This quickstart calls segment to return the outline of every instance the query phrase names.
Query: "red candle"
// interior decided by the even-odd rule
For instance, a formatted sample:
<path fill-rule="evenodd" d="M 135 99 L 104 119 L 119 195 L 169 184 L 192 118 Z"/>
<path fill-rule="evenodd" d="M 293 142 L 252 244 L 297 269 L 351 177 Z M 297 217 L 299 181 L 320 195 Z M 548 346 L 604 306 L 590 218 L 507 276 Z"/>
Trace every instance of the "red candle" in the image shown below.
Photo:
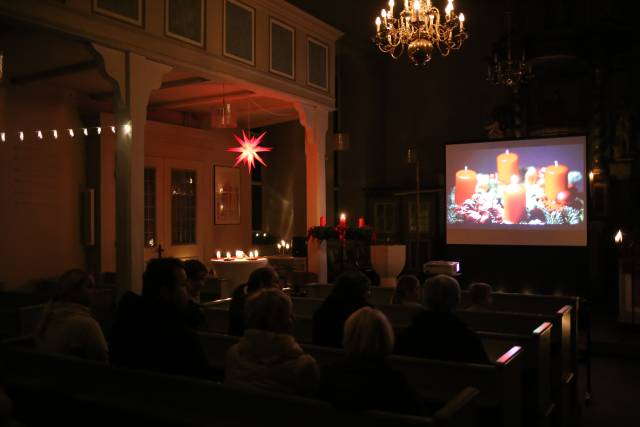
<path fill-rule="evenodd" d="M 508 149 L 503 154 L 498 155 L 496 159 L 498 176 L 499 181 L 504 184 L 509 184 L 513 175 L 519 175 L 519 156 L 515 153 L 510 153 Z"/>
<path fill-rule="evenodd" d="M 358 220 L 358 227 L 360 228 L 364 228 L 365 226 L 365 221 L 363 217 L 360 217 Z"/>
<path fill-rule="evenodd" d="M 346 227 L 346 214 L 341 212 L 339 220 L 339 225 L 342 227 Z"/>
<path fill-rule="evenodd" d="M 503 220 L 505 223 L 516 224 L 520 222 L 524 216 L 526 211 L 526 193 L 523 185 L 519 184 L 517 175 L 513 175 L 511 179 L 511 184 L 505 187 L 503 198 L 504 211 L 503 216 Z"/>
<path fill-rule="evenodd" d="M 321 227 L 325 227 L 326 225 L 326 220 L 325 216 L 321 216 L 320 219 L 320 225 Z"/>
<path fill-rule="evenodd" d="M 559 193 L 568 189 L 568 166 L 560 164 L 555 160 L 554 165 L 547 166 L 544 176 L 544 180 L 545 194 L 548 200 L 555 201 L 558 194 Z"/>
<path fill-rule="evenodd" d="M 466 200 L 471 198 L 475 193 L 476 185 L 477 183 L 476 172 L 467 168 L 466 165 L 464 170 L 459 170 L 456 174 L 456 182 L 455 203 L 459 205 L 463 204 Z"/>

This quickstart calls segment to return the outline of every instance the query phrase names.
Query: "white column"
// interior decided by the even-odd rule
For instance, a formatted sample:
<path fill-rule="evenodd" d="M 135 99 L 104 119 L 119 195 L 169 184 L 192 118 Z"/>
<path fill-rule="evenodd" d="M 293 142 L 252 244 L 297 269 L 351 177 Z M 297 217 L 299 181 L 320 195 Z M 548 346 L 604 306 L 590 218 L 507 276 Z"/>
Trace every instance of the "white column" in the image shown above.
<path fill-rule="evenodd" d="M 142 56 L 133 53 L 119 51 L 97 45 L 93 46 L 102 57 L 105 71 L 114 83 L 115 93 L 115 113 L 117 134 L 116 151 L 116 263 L 118 288 L 122 292 L 130 290 L 140 294 L 142 289 L 142 275 L 144 267 L 144 134 L 149 96 L 151 91 L 160 87 L 163 75 L 172 69 L 168 66 L 151 61 Z M 130 125 L 130 133 L 125 131 L 127 125 Z"/>
<path fill-rule="evenodd" d="M 299 103 L 294 104 L 299 116 L 299 120 L 305 130 L 306 180 L 306 199 L 307 227 L 318 225 L 321 216 L 326 216 L 326 177 L 325 172 L 326 138 L 329 121 L 328 110 L 320 107 Z M 327 282 L 327 265 L 326 242 L 310 241 L 308 247 L 308 269 L 318 275 L 319 282 L 323 283 Z"/>

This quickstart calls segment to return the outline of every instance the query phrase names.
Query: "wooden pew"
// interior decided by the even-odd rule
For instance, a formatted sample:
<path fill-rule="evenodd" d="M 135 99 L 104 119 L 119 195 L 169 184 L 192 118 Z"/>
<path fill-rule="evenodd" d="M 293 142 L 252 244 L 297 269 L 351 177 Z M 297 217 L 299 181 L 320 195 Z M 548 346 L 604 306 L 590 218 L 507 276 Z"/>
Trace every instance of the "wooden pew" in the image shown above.
<path fill-rule="evenodd" d="M 520 347 L 511 347 L 497 359 L 494 365 L 485 365 L 458 363 L 398 356 L 391 356 L 390 361 L 394 368 L 404 373 L 409 381 L 431 402 L 444 402 L 456 388 L 470 385 L 481 391 L 477 404 L 484 409 L 498 408 L 500 426 L 522 426 L 521 401 L 519 379 L 521 368 Z M 200 333 L 200 339 L 211 364 L 216 367 L 223 366 L 226 352 L 240 338 L 220 334 Z M 339 349 L 303 344 L 304 350 L 312 355 L 321 366 L 343 358 L 345 353 Z"/>
<path fill-rule="evenodd" d="M 34 333 L 40 321 L 47 304 L 37 304 L 35 305 L 28 305 L 11 308 L 0 308 L 0 339 L 20 336 Z"/>
<path fill-rule="evenodd" d="M 59 355 L 41 353 L 15 343 L 2 346 L 2 355 L 7 372 L 3 382 L 9 394 L 14 398 L 16 418 L 25 421 L 30 425 L 112 426 L 116 423 L 162 426 L 253 426 L 275 424 L 287 419 L 285 425 L 299 425 L 323 427 L 334 424 L 385 426 L 444 426 L 471 427 L 478 391 L 472 388 L 454 392 L 443 407 L 430 418 L 410 416 L 374 411 L 359 413 L 348 413 L 336 410 L 330 404 L 313 399 L 225 387 L 218 383 L 150 372 L 117 368 L 105 364 Z"/>
<path fill-rule="evenodd" d="M 392 287 L 385 287 L 373 286 L 369 288 L 371 292 L 370 301 L 373 305 L 385 304 L 390 304 L 393 296 L 394 288 Z M 333 288 L 334 284 L 327 284 L 313 283 L 302 286 L 302 288 L 309 298 L 315 298 L 324 299 L 330 294 Z"/>

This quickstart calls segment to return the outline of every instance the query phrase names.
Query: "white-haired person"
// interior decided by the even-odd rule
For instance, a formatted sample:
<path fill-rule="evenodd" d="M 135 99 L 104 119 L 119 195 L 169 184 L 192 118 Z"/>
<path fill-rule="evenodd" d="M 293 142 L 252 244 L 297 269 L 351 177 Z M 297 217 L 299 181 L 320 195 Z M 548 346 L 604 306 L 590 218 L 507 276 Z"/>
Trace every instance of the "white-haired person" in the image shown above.
<path fill-rule="evenodd" d="M 482 342 L 476 333 L 470 329 L 456 316 L 454 311 L 460 301 L 461 290 L 457 280 L 452 277 L 441 274 L 427 280 L 423 294 L 423 303 L 427 309 L 414 317 L 410 326 L 400 333 L 396 342 L 395 353 L 410 356 L 452 361 L 476 363 L 490 363 L 483 346 Z"/>
<path fill-rule="evenodd" d="M 58 279 L 55 290 L 55 294 L 46 309 L 36 331 L 36 341 L 40 350 L 48 352 L 59 353 L 104 362 L 108 360 L 109 353 L 107 343 L 100 325 L 94 318 L 90 309 L 91 303 L 89 289 L 94 286 L 94 281 L 91 275 L 80 269 L 74 269 L 66 272 Z"/>
<path fill-rule="evenodd" d="M 226 358 L 224 384 L 229 386 L 308 396 L 315 394 L 319 381 L 319 370 L 314 358 L 304 352 L 292 336 L 293 322 L 292 302 L 288 295 L 278 289 L 271 288 L 259 291 L 249 296 L 246 302 L 245 309 L 246 328 L 240 341 L 229 349 Z"/>
<path fill-rule="evenodd" d="M 426 412 L 415 389 L 411 387 L 402 374 L 392 369 L 388 359 L 394 348 L 394 332 L 385 315 L 379 310 L 369 307 L 363 307 L 353 313 L 345 322 L 343 342 L 347 357 L 323 368 L 319 397 L 331 403 L 339 409 L 353 411 L 374 410 L 421 415 Z"/>
<path fill-rule="evenodd" d="M 421 306 L 420 299 L 420 282 L 416 276 L 412 275 L 404 275 L 399 278 L 395 287 L 392 299 L 392 304 L 412 306 Z"/>

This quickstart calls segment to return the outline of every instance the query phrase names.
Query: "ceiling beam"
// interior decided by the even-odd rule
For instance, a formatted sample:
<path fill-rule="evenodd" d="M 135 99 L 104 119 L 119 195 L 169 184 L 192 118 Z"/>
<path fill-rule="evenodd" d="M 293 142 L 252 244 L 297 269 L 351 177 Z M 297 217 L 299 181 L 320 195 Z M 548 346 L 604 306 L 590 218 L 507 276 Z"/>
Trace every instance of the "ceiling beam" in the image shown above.
<path fill-rule="evenodd" d="M 192 77 L 190 78 L 180 79 L 164 82 L 161 86 L 159 90 L 177 87 L 179 87 L 209 82 L 211 81 L 207 79 L 202 77 Z"/>
<path fill-rule="evenodd" d="M 27 74 L 10 78 L 10 83 L 17 85 L 23 85 L 33 83 L 39 81 L 46 80 L 67 75 L 80 73 L 86 71 L 97 69 L 98 63 L 92 60 L 69 65 L 36 72 L 31 74 Z"/>
<path fill-rule="evenodd" d="M 149 104 L 148 108 L 151 110 L 162 109 L 183 109 L 222 102 L 223 98 L 223 95 L 212 95 L 206 96 L 172 101 L 160 102 Z M 251 97 L 256 96 L 254 92 L 246 90 L 243 91 L 231 92 L 224 95 L 224 99 L 228 101 L 232 100 L 245 99 Z"/>

